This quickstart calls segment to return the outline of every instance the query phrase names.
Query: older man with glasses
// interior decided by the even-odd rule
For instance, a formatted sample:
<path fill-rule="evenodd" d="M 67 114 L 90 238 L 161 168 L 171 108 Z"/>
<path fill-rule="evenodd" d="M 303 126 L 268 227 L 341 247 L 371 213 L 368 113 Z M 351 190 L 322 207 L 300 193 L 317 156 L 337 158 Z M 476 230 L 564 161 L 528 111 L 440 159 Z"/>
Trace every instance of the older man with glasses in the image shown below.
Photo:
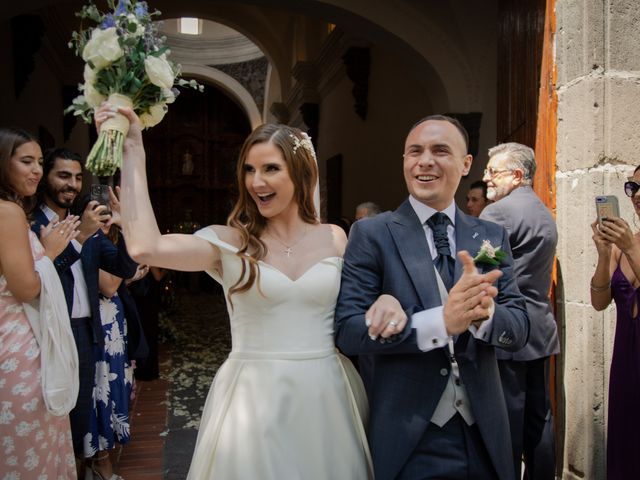
<path fill-rule="evenodd" d="M 489 150 L 489 160 L 483 179 L 488 186 L 487 197 L 494 202 L 482 211 L 480 218 L 498 223 L 507 229 L 514 260 L 514 276 L 521 292 L 525 298 L 530 324 L 530 334 L 528 342 L 523 349 L 514 353 L 502 350 L 496 350 L 502 383 L 509 414 L 516 472 L 519 479 L 523 455 L 528 477 L 532 480 L 555 478 L 555 454 L 553 425 L 550 406 L 548 378 L 550 356 L 559 353 L 559 344 L 556 324 L 548 296 L 557 240 L 557 230 L 553 217 L 531 188 L 536 167 L 533 149 L 517 143 L 504 143 Z"/>

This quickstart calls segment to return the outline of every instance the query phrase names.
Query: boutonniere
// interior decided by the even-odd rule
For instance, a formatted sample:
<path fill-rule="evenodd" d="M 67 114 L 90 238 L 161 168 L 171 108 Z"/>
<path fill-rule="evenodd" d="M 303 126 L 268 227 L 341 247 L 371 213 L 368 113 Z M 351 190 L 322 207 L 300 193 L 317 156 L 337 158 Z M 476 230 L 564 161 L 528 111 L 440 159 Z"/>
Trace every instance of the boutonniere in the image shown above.
<path fill-rule="evenodd" d="M 484 240 L 476 256 L 473 258 L 474 264 L 479 265 L 477 264 L 482 263 L 494 266 L 499 266 L 503 261 L 506 257 L 506 253 L 499 247 L 494 247 L 489 240 Z"/>

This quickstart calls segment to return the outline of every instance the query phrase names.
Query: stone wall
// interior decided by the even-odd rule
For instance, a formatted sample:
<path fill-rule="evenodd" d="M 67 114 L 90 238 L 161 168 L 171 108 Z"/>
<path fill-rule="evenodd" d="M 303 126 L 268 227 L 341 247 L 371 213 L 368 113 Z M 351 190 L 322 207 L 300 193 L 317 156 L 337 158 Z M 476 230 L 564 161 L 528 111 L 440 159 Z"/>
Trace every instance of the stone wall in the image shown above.
<path fill-rule="evenodd" d="M 564 430 L 563 479 L 605 479 L 607 390 L 609 370 L 615 326 L 615 309 L 611 307 L 603 312 L 596 312 L 590 305 L 589 281 L 595 267 L 596 257 L 590 225 L 595 219 L 594 195 L 613 194 L 618 196 L 623 217 L 633 224 L 633 208 L 621 188 L 626 178 L 640 162 L 638 155 L 640 139 L 640 31 L 637 27 L 640 15 L 636 0 L 556 0 L 557 25 L 556 50 L 558 101 L 557 180 L 557 219 L 560 236 L 558 255 L 563 281 L 559 295 L 563 300 L 563 347 L 565 410 Z"/>

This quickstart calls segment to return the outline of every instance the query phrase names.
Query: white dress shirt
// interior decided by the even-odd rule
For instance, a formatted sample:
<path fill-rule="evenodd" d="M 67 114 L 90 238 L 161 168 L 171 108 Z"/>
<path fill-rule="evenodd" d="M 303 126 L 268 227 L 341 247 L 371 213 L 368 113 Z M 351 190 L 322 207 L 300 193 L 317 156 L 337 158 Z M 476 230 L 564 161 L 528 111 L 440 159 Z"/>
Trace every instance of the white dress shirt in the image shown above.
<path fill-rule="evenodd" d="M 443 305 L 414 313 L 411 318 L 412 326 L 416 331 L 418 347 L 425 352 L 447 346 L 450 337 L 447 333 L 443 313 Z M 425 222 L 438 211 L 409 196 L 409 201 L 424 228 L 425 234 L 434 265 L 438 254 L 433 237 L 433 231 Z M 450 248 L 453 256 L 456 252 L 455 231 L 455 217 L 456 207 L 454 201 L 442 211 L 452 222 L 447 226 L 447 231 Z M 469 330 L 475 338 L 486 340 L 491 330 L 493 315 L 493 307 L 488 318 L 478 329 L 475 325 L 470 325 Z"/>
<path fill-rule="evenodd" d="M 76 318 L 91 317 L 91 310 L 89 300 L 88 290 L 84 276 L 81 260 L 79 259 L 70 266 L 74 280 L 73 299 L 71 318 Z M 49 221 L 55 218 L 57 214 L 45 204 L 39 206 Z M 82 245 L 77 240 L 73 239 L 71 243 L 78 253 L 81 253 Z"/>

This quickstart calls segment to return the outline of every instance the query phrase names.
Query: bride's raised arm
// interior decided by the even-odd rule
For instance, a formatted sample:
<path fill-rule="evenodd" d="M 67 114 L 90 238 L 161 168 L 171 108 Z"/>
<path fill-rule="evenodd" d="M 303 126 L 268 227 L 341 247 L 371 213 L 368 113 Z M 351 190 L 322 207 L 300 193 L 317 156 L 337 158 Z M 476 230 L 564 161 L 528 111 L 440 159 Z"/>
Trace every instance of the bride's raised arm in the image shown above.
<path fill-rule="evenodd" d="M 200 271 L 210 268 L 220 269 L 220 253 L 219 249 L 203 239 L 194 235 L 176 234 L 162 235 L 157 225 L 149 195 L 146 175 L 145 154 L 142 138 L 140 121 L 135 113 L 128 107 L 119 107 L 117 111 L 126 117 L 130 123 L 129 131 L 125 140 L 121 176 L 120 198 L 122 223 L 128 253 L 138 263 L 183 271 Z M 98 127 L 107 119 L 115 115 L 111 106 L 105 104 L 96 111 L 95 118 Z"/>

